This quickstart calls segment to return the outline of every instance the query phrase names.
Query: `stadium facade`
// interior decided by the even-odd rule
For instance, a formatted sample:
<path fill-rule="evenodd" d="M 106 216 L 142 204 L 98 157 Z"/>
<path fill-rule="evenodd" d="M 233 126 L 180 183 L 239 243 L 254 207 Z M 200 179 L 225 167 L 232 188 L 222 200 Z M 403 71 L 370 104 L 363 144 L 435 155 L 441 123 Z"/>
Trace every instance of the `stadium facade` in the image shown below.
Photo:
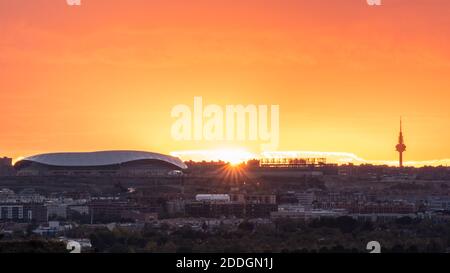
<path fill-rule="evenodd" d="M 176 176 L 181 175 L 183 170 L 187 169 L 187 166 L 178 158 L 167 155 L 156 153 L 140 151 L 100 151 L 98 152 L 60 153 L 41 154 L 25 158 L 17 162 L 14 166 L 19 176 L 97 176 L 142 177 L 165 176 Z"/>

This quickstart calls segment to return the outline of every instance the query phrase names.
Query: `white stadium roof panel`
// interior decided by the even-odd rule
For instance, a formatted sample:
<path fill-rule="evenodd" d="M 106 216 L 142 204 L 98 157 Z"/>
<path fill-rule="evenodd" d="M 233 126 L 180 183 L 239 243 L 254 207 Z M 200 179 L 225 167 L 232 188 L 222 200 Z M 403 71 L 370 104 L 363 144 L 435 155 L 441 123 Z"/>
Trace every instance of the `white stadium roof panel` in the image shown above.
<path fill-rule="evenodd" d="M 60 153 L 52 153 L 36 155 L 22 159 L 21 161 L 30 161 L 53 166 L 65 166 L 69 167 L 74 166 L 103 166 L 119 164 L 140 160 L 160 160 L 174 165 L 182 169 L 186 169 L 188 167 L 178 158 L 157 153 L 138 151 L 100 151 L 98 152 L 82 152 Z"/>

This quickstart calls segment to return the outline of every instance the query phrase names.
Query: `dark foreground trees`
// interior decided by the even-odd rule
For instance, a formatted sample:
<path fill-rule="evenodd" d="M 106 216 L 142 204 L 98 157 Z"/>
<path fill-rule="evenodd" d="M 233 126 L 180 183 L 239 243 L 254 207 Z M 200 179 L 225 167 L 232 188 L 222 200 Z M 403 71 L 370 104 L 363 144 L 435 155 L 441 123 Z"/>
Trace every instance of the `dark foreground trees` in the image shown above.
<path fill-rule="evenodd" d="M 215 227 L 204 225 L 200 227 L 192 228 L 188 226 L 176 227 L 165 225 L 155 226 L 149 225 L 139 230 L 132 230 L 121 228 L 117 228 L 110 232 L 107 228 L 92 230 L 81 226 L 67 234 L 73 238 L 90 238 L 93 247 L 90 251 L 104 253 L 141 252 L 177 252 L 186 253 L 190 252 L 241 253 L 245 252 L 254 253 L 276 252 L 291 253 L 334 253 L 367 252 L 366 246 L 369 241 L 380 241 L 382 252 L 409 253 L 421 252 L 440 253 L 450 251 L 450 223 L 436 223 L 429 220 L 422 220 L 400 219 L 390 222 L 360 222 L 348 217 L 339 217 L 314 220 L 310 222 L 290 219 L 281 219 L 269 224 L 255 224 L 250 221 L 245 221 L 237 226 L 220 225 Z M 66 252 L 64 245 L 52 240 L 38 239 L 21 235 L 16 238 L 0 239 L 0 252 Z"/>
<path fill-rule="evenodd" d="M 346 216 L 333 219 L 325 219 L 313 221 L 308 223 L 286 219 L 280 220 L 271 225 L 255 225 L 248 222 L 244 222 L 236 228 L 222 226 L 206 231 L 184 227 L 173 229 L 166 227 L 164 229 L 148 227 L 141 231 L 115 230 L 111 232 L 106 230 L 97 231 L 90 235 L 96 252 L 217 252 L 222 253 L 239 252 L 254 252 L 258 253 L 275 252 L 343 253 L 354 252 L 367 252 L 366 246 L 369 241 L 380 241 L 382 248 L 382 252 L 432 252 L 430 253 L 445 252 L 450 248 L 450 224 L 442 224 L 425 221 L 414 221 L 410 222 L 405 219 L 388 223 L 358 222 Z"/>
<path fill-rule="evenodd" d="M 66 247 L 64 243 L 50 240 L 34 239 L 28 240 L 23 239 L 19 240 L 0 241 L 0 253 L 67 253 Z"/>

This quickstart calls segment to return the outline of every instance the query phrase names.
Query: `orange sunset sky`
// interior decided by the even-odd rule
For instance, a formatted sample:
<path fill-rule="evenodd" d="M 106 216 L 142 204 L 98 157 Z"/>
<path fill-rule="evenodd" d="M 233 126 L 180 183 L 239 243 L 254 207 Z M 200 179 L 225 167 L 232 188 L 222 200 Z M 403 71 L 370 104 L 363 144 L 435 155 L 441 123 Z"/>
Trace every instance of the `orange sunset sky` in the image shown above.
<path fill-rule="evenodd" d="M 397 160 L 396 146 L 399 117 L 403 116 L 406 147 L 405 161 L 445 160 L 450 157 L 450 0 L 384 0 L 381 7 L 372 7 L 362 0 L 83 0 L 80 7 L 68 6 L 64 0 L 0 0 L 0 156 L 20 157 L 46 152 L 121 149 L 144 150 L 165 153 L 183 150 L 243 148 L 253 153 L 259 153 L 259 142 L 214 142 L 176 141 L 171 138 L 170 129 L 174 121 L 170 115 L 172 107 L 177 104 L 192 105 L 194 96 L 202 96 L 205 104 L 280 104 L 280 150 L 347 152 L 368 160 Z"/>

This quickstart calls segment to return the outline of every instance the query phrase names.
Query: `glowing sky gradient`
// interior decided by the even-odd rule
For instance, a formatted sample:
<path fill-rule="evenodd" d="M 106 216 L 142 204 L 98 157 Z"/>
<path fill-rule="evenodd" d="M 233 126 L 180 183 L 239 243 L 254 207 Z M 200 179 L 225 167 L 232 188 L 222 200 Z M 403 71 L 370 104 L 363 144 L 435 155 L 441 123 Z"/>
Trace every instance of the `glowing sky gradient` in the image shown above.
<path fill-rule="evenodd" d="M 173 151 L 243 148 L 252 153 L 258 153 L 259 142 L 176 142 L 170 138 L 170 127 L 174 121 L 170 116 L 171 108 L 178 103 L 192 105 L 194 96 L 202 96 L 206 103 L 225 104 L 280 104 L 280 150 L 328 151 L 353 153 L 368 161 L 387 160 L 397 161 L 396 146 L 399 116 L 403 116 L 406 146 L 405 160 L 418 162 L 450 158 L 450 0 L 384 0 L 382 7 L 369 7 L 364 0 L 242 0 L 238 1 L 220 0 L 82 0 L 82 7 L 68 7 L 64 0 L 0 0 L 0 155 L 18 157 L 44 152 L 131 149 L 169 153 Z"/>

